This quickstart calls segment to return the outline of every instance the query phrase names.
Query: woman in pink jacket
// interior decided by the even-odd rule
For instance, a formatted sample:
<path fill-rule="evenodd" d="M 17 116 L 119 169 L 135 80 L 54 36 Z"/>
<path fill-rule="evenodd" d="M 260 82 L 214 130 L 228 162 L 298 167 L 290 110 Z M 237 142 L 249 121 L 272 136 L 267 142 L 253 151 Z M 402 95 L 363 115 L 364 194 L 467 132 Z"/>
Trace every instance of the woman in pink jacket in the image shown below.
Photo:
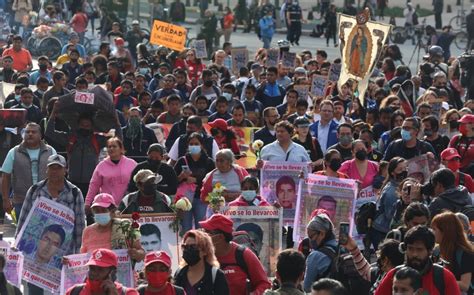
<path fill-rule="evenodd" d="M 107 149 L 108 157 L 106 158 L 97 165 L 94 171 L 89 185 L 89 189 L 86 197 L 85 204 L 86 213 L 90 215 L 90 207 L 95 196 L 100 193 L 107 193 L 113 196 L 115 200 L 115 204 L 120 204 L 120 203 L 126 192 L 128 183 L 132 172 L 138 163 L 124 155 L 125 151 L 122 141 L 115 137 L 109 139 L 107 142 Z"/>

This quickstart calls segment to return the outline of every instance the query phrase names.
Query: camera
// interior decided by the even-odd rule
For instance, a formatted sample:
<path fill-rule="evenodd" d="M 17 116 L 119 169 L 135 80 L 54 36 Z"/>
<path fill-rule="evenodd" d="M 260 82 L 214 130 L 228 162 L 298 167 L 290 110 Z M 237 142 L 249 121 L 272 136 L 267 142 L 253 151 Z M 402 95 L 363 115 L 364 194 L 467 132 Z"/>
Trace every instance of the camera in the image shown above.
<path fill-rule="evenodd" d="M 422 195 L 429 196 L 433 196 L 434 194 L 434 187 L 431 182 L 425 183 L 427 184 L 422 185 L 420 191 Z"/>

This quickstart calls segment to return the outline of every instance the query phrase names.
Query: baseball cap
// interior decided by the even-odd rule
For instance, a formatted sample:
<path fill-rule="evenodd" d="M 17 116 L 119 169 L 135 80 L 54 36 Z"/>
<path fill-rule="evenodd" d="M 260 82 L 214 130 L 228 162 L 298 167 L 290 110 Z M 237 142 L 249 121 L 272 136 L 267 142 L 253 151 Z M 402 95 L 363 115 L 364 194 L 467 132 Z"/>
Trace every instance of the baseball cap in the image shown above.
<path fill-rule="evenodd" d="M 116 206 L 115 201 L 115 200 L 112 195 L 111 195 L 107 193 L 101 193 L 97 195 L 96 195 L 92 203 L 91 207 L 96 207 L 109 208 L 111 204 L 112 205 Z"/>
<path fill-rule="evenodd" d="M 457 157 L 458 158 L 460 159 L 461 157 L 458 152 L 455 148 L 447 148 L 441 152 L 441 159 L 444 160 L 448 160 L 448 161 L 453 159 Z"/>
<path fill-rule="evenodd" d="M 138 20 L 133 20 L 132 23 L 132 25 L 139 25 L 140 24 Z"/>
<path fill-rule="evenodd" d="M 56 154 L 57 155 L 52 155 L 48 157 L 47 166 L 55 165 L 56 164 L 61 166 L 62 167 L 66 167 L 66 161 L 64 157 L 60 155 Z"/>
<path fill-rule="evenodd" d="M 462 118 L 457 121 L 460 123 L 474 123 L 474 115 L 472 114 L 465 114 Z"/>
<path fill-rule="evenodd" d="M 134 182 L 137 183 L 144 183 L 150 180 L 153 180 L 155 184 L 157 184 L 162 181 L 162 176 L 148 169 L 142 169 L 138 171 L 133 178 Z"/>
<path fill-rule="evenodd" d="M 155 251 L 157 252 L 152 252 L 148 253 L 145 257 L 144 264 L 145 262 L 145 267 L 153 263 L 160 262 L 158 263 L 162 263 L 169 268 L 172 266 L 170 265 L 172 265 L 170 256 L 164 251 Z"/>
<path fill-rule="evenodd" d="M 166 151 L 164 147 L 160 144 L 159 143 L 155 143 L 151 145 L 150 145 L 147 152 L 149 155 L 152 152 L 158 152 L 162 155 L 166 153 Z"/>
<path fill-rule="evenodd" d="M 308 229 L 316 231 L 332 231 L 334 227 L 332 222 L 326 213 L 322 213 L 313 217 L 309 223 L 308 222 L 307 229 Z"/>
<path fill-rule="evenodd" d="M 229 218 L 228 217 L 221 214 L 213 214 L 211 217 L 206 220 L 202 221 L 199 222 L 200 226 L 205 230 L 210 231 L 218 230 L 226 233 L 230 233 L 230 235 L 233 231 L 233 221 Z"/>
<path fill-rule="evenodd" d="M 208 123 L 211 128 L 215 128 L 219 129 L 223 131 L 227 131 L 227 122 L 223 119 L 218 118 L 212 122 Z"/>
<path fill-rule="evenodd" d="M 302 67 L 297 67 L 294 72 L 300 74 L 306 74 L 306 70 Z"/>
<path fill-rule="evenodd" d="M 89 266 L 107 267 L 111 267 L 112 266 L 117 267 L 118 263 L 118 259 L 116 254 L 111 250 L 103 248 L 100 248 L 93 251 L 91 257 L 86 265 Z"/>

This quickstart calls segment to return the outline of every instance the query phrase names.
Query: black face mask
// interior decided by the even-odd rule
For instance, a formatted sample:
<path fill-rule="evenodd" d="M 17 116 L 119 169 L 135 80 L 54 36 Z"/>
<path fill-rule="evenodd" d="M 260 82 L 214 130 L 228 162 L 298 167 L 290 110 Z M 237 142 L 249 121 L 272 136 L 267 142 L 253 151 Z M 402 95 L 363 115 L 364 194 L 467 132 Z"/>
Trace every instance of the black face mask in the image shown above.
<path fill-rule="evenodd" d="M 339 159 L 332 159 L 329 164 L 329 168 L 334 171 L 340 170 L 338 169 L 341 167 L 342 161 Z"/>
<path fill-rule="evenodd" d="M 201 259 L 200 257 L 200 253 L 198 249 L 194 247 L 190 247 L 192 248 L 186 248 L 183 250 L 183 254 L 182 256 L 185 261 L 189 266 L 193 266 L 197 264 Z"/>
<path fill-rule="evenodd" d="M 361 150 L 357 151 L 355 155 L 356 159 L 360 160 L 361 161 L 366 160 L 367 158 L 367 152 L 364 150 Z"/>
<path fill-rule="evenodd" d="M 408 173 L 406 170 L 400 173 L 396 174 L 395 175 L 395 180 L 399 182 L 406 178 L 407 178 Z"/>
<path fill-rule="evenodd" d="M 157 160 L 153 160 L 149 159 L 147 161 L 150 166 L 154 168 L 156 168 L 160 166 L 161 162 L 162 161 Z"/>
<path fill-rule="evenodd" d="M 146 195 L 154 195 L 156 190 L 156 187 L 154 183 L 145 183 L 143 186 L 143 193 Z"/>
<path fill-rule="evenodd" d="M 211 80 L 208 80 L 204 81 L 204 86 L 209 87 L 211 87 L 213 85 L 213 81 Z"/>
<path fill-rule="evenodd" d="M 459 122 L 457 121 L 452 120 L 454 121 L 449 121 L 449 125 L 451 129 L 457 129 L 459 126 Z"/>
<path fill-rule="evenodd" d="M 91 130 L 82 128 L 79 128 L 77 132 L 79 135 L 84 136 L 89 136 L 92 132 Z"/>
<path fill-rule="evenodd" d="M 41 71 L 46 71 L 48 66 L 49 65 L 43 64 L 39 64 L 38 66 Z"/>

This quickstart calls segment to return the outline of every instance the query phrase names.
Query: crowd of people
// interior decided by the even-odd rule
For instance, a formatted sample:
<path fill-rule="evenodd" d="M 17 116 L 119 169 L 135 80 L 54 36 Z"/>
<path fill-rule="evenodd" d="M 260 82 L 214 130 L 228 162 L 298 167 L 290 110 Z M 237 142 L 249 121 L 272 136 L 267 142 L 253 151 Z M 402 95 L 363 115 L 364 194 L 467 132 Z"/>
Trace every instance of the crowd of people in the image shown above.
<path fill-rule="evenodd" d="M 57 62 L 41 55 L 35 70 L 29 49 L 24 47 L 22 37 L 17 35 L 2 53 L 0 81 L 14 86 L 4 99 L 0 119 L 0 144 L 2 221 L 6 221 L 5 214 L 16 218 L 16 237 L 20 234 L 37 199 L 45 198 L 69 208 L 75 215 L 72 241 L 64 255 L 90 252 L 89 271 L 84 283 L 73 287 L 65 294 L 315 294 L 473 294 L 474 248 L 472 242 L 474 175 L 474 93 L 472 85 L 463 82 L 474 70 L 460 66 L 460 58 L 447 56 L 440 46 L 430 46 L 426 61 L 412 74 L 397 45 L 386 44 L 374 70 L 364 100 L 354 93 L 356 83 L 352 80 L 338 87 L 337 82 L 330 82 L 323 97 L 301 94 L 296 86 L 311 85 L 314 75 L 328 75 L 341 59 L 330 60 L 323 49 L 297 51 L 296 67 L 266 66 L 274 9 L 265 1 L 259 26 L 264 45 L 246 66 L 232 72 L 232 43 L 224 42 L 222 49 L 211 51 L 208 61 L 196 57 L 195 48 L 174 52 L 161 45 L 154 53 L 140 41 L 139 22 L 131 23 L 138 37 L 132 42 L 120 34 L 120 24 L 116 23 L 96 54 L 88 55 L 81 43 L 81 35 L 73 34 Z M 285 183 L 276 183 L 276 193 L 283 196 L 275 203 L 268 202 L 261 194 L 258 175 L 267 161 L 311 164 L 311 172 L 322 176 L 355 180 L 361 190 L 372 186 L 377 197 L 375 213 L 370 221 L 363 250 L 350 235 L 342 239 L 334 225 L 335 211 L 330 207 L 314 210 L 303 241 L 292 241 L 292 227 L 286 228 L 282 251 L 278 254 L 274 281 L 270 280 L 259 258 L 251 249 L 236 242 L 234 220 L 210 209 L 208 196 L 218 184 L 225 187 L 223 205 L 287 208 Z M 145 237 L 153 234 L 153 230 L 142 225 L 140 237 L 131 244 L 120 229 L 122 213 L 175 213 L 180 215 L 180 263 L 173 267 L 170 253 L 147 249 Z M 102 130 L 97 110 L 76 113 L 75 121 L 68 120 L 63 107 L 63 97 L 80 92 L 96 91 L 98 86 L 106 89 L 104 96 L 114 107 L 108 114 L 110 130 Z M 117 249 L 126 249 L 133 262 L 144 262 L 144 270 L 135 277 L 136 288 L 126 288 L 116 281 Z M 287 39 L 279 43 L 279 55 L 294 50 L 290 43 L 298 44 L 302 18 L 301 11 L 289 0 L 286 18 L 289 27 Z M 238 143 L 235 129 L 253 127 L 252 140 L 263 144 L 253 167 L 241 167 L 236 160 L 254 156 Z M 441 166 L 432 170 L 428 180 L 418 175 L 408 177 L 408 162 L 421 155 Z M 53 227 L 47 227 L 41 235 L 41 243 L 60 245 L 65 238 Z M 1 270 L 9 258 L 0 255 L 0 294 L 21 294 L 6 280 Z M 158 138 L 151 125 L 171 125 L 166 138 Z M 50 294 L 32 283 L 24 283 L 25 294 Z M 14 126 L 8 112 L 22 110 L 26 118 Z M 186 197 L 193 208 L 188 212 L 176 208 L 177 201 Z M 340 260 L 350 261 L 353 272 L 341 274 Z M 230 16 L 224 22 L 224 33 L 230 35 L 233 22 Z M 331 23 L 330 39 L 337 45 L 335 26 Z M 38 251 L 39 259 L 49 260 L 48 251 Z M 329 15 L 336 8 L 323 1 Z"/>

